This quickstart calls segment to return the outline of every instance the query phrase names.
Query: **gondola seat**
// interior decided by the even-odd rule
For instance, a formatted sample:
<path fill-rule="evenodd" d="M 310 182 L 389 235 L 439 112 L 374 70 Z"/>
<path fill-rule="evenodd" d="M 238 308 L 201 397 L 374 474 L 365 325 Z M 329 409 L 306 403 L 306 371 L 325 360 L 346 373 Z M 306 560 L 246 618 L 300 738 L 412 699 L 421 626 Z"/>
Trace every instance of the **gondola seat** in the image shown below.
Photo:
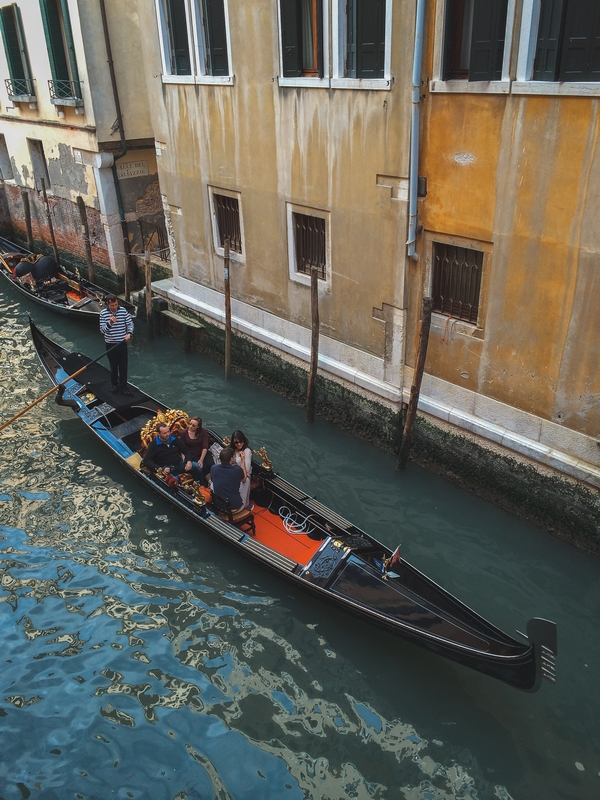
<path fill-rule="evenodd" d="M 211 490 L 211 501 L 214 512 L 221 518 L 242 529 L 248 528 L 251 534 L 255 536 L 255 530 L 254 515 L 250 509 L 246 508 L 236 512 L 232 511 L 230 501 Z"/>

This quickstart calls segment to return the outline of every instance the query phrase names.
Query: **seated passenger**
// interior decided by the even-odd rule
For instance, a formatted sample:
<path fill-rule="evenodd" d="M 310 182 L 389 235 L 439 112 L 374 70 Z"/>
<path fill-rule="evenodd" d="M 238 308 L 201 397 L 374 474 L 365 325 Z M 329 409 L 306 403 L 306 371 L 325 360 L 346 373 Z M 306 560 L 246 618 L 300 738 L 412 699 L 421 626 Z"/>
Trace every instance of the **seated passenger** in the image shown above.
<path fill-rule="evenodd" d="M 192 465 L 188 451 L 182 441 L 171 434 L 169 426 L 163 423 L 158 425 L 156 429 L 156 436 L 150 441 L 141 465 L 155 471 L 162 468 L 163 473 L 177 475 L 184 471 L 191 471 Z"/>
<path fill-rule="evenodd" d="M 208 430 L 202 427 L 202 421 L 200 417 L 195 416 L 190 419 L 187 429 L 181 432 L 179 437 L 187 448 L 192 462 L 192 474 L 195 480 L 205 485 L 204 477 L 210 472 L 210 468 L 214 465 L 214 461 L 208 449 Z"/>
<path fill-rule="evenodd" d="M 240 494 L 245 507 L 252 508 L 250 501 L 251 480 L 252 466 L 252 452 L 246 435 L 240 430 L 236 430 L 232 433 L 231 440 L 231 444 L 234 449 L 235 463 L 244 469 L 245 474 L 244 479 L 240 485 Z"/>
<path fill-rule="evenodd" d="M 230 502 L 232 512 L 240 511 L 245 507 L 239 492 L 240 485 L 245 475 L 244 470 L 238 465 L 233 463 L 234 457 L 234 452 L 232 448 L 226 447 L 221 452 L 219 457 L 221 463 L 214 465 L 211 469 L 210 474 L 214 492 Z"/>

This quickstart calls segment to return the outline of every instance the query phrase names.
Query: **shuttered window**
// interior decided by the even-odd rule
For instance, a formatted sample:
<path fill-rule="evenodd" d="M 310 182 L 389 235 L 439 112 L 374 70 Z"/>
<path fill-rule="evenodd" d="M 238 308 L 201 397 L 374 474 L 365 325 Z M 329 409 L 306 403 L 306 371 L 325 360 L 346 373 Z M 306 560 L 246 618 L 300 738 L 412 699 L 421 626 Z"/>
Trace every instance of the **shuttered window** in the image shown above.
<path fill-rule="evenodd" d="M 40 6 L 51 70 L 52 80 L 50 88 L 54 99 L 76 97 L 81 98 L 79 77 L 67 0 L 40 0 Z"/>
<path fill-rule="evenodd" d="M 325 219 L 294 212 L 292 216 L 296 262 L 296 271 L 301 273 L 310 275 L 312 265 L 317 266 L 320 280 L 326 280 L 326 228 Z"/>
<path fill-rule="evenodd" d="M 239 202 L 237 198 L 223 195 L 213 192 L 212 196 L 217 225 L 217 229 L 219 240 L 219 246 L 223 247 L 227 238 L 229 238 L 230 244 L 230 249 L 241 254 L 242 252 L 242 240 L 239 207 Z"/>
<path fill-rule="evenodd" d="M 280 0 L 280 10 L 282 46 L 283 77 L 323 77 L 323 0 Z"/>
<path fill-rule="evenodd" d="M 189 75 L 230 76 L 224 0 L 160 0 L 159 4 L 165 50 L 164 59 L 168 74 L 185 76 Z"/>
<path fill-rule="evenodd" d="M 476 325 L 478 317 L 483 260 L 483 253 L 476 250 L 442 243 L 433 242 L 433 310 Z"/>
<path fill-rule="evenodd" d="M 533 73 L 533 80 L 576 82 L 600 82 L 600 2 L 596 0 L 541 0 L 537 42 Z"/>
<path fill-rule="evenodd" d="M 216 76 L 225 76 L 229 74 L 224 3 L 223 0 L 203 0 L 203 23 L 206 57 L 205 74 Z"/>
<path fill-rule="evenodd" d="M 185 0 L 166 0 L 166 18 L 169 43 L 170 69 L 172 75 L 192 75 L 192 64 L 190 52 L 186 14 Z"/>
<path fill-rule="evenodd" d="M 443 69 L 443 80 L 466 79 L 470 81 L 490 81 L 501 80 L 504 54 L 508 0 L 446 0 Z"/>
<path fill-rule="evenodd" d="M 356 78 L 380 78 L 384 77 L 386 0 L 347 0 L 347 52 L 346 73 L 347 77 Z"/>
<path fill-rule="evenodd" d="M 9 96 L 34 95 L 33 86 L 22 23 L 20 11 L 16 3 L 0 8 L 0 22 L 2 37 L 10 75 Z"/>

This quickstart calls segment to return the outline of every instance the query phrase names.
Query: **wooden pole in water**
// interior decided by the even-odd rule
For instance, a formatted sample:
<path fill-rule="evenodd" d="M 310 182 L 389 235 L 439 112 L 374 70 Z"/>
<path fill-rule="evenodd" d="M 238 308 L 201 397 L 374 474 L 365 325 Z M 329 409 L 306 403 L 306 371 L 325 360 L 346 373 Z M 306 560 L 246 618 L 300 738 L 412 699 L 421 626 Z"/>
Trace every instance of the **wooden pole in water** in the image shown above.
<path fill-rule="evenodd" d="M 88 279 L 93 282 L 94 280 L 94 268 L 89 233 L 89 229 L 85 204 L 82 197 L 78 195 L 77 201 L 80 217 L 86 257 L 88 274 Z"/>
<path fill-rule="evenodd" d="M 231 378 L 231 306 L 230 283 L 230 239 L 226 236 L 224 244 L 224 281 L 225 303 L 225 378 Z"/>
<path fill-rule="evenodd" d="M 30 251 L 33 252 L 34 246 L 32 229 L 31 214 L 29 194 L 26 189 L 22 189 L 21 194 L 23 204 L 27 238 L 27 246 Z"/>
<path fill-rule="evenodd" d="M 55 237 L 54 231 L 46 188 L 45 180 L 42 176 L 41 180 L 43 197 L 46 209 L 48 224 L 56 263 L 60 266 L 60 260 Z"/>
<path fill-rule="evenodd" d="M 318 267 L 315 265 L 311 265 L 311 350 L 310 367 L 307 390 L 307 398 L 306 402 L 307 410 L 307 421 L 311 423 L 314 422 L 315 410 L 316 384 L 318 365 L 319 339 L 319 331 L 320 325 L 318 299 Z"/>
<path fill-rule="evenodd" d="M 409 453 L 411 433 L 417 410 L 421 384 L 424 370 L 430 329 L 433 300 L 431 297 L 424 297 L 423 302 L 417 359 L 403 433 L 396 469 L 401 471 L 405 468 Z"/>
<path fill-rule="evenodd" d="M 145 298 L 147 325 L 147 338 L 151 341 L 154 337 L 153 317 L 152 308 L 152 281 L 150 257 L 149 251 L 146 251 L 144 255 L 145 283 L 146 281 Z"/>

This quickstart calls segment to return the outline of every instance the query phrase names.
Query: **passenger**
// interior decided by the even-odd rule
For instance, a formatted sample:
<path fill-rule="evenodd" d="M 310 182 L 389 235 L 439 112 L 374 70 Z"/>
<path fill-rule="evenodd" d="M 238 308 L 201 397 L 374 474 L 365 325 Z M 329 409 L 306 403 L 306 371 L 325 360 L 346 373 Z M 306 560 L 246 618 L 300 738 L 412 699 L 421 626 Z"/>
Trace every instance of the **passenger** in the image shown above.
<path fill-rule="evenodd" d="M 190 419 L 187 429 L 181 431 L 180 438 L 188 450 L 192 464 L 192 474 L 195 480 L 205 485 L 205 477 L 209 472 L 214 463 L 212 456 L 208 450 L 208 430 L 202 426 L 202 418 L 195 416 Z"/>
<path fill-rule="evenodd" d="M 245 472 L 243 468 L 233 463 L 234 459 L 234 452 L 232 448 L 226 447 L 220 453 L 220 464 L 215 464 L 211 469 L 210 473 L 214 492 L 229 501 L 233 512 L 241 511 L 245 507 L 239 492 L 241 483 L 245 476 Z"/>
<path fill-rule="evenodd" d="M 192 465 L 188 451 L 183 442 L 171 434 L 169 426 L 165 423 L 157 425 L 156 436 L 149 444 L 141 464 L 155 472 L 161 468 L 163 473 L 177 475 L 184 471 L 191 471 Z"/>
<path fill-rule="evenodd" d="M 251 508 L 250 498 L 252 463 L 252 452 L 246 435 L 240 430 L 235 430 L 232 434 L 231 440 L 235 458 L 234 462 L 244 469 L 245 473 L 245 478 L 240 485 L 240 494 L 245 508 Z"/>

